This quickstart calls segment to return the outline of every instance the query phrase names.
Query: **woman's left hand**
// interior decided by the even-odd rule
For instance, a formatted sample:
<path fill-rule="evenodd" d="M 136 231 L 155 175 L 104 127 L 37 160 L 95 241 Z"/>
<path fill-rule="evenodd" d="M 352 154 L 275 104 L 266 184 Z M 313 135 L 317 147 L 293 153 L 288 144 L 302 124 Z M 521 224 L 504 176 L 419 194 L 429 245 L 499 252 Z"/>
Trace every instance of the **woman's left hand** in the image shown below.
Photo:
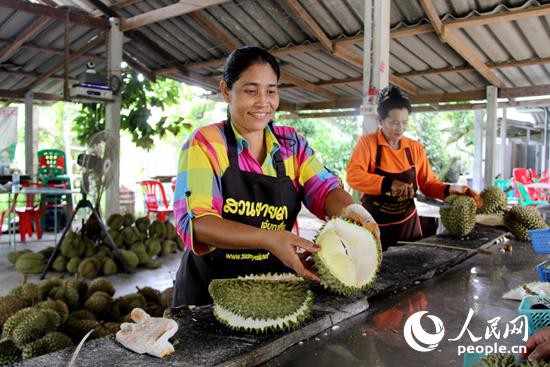
<path fill-rule="evenodd" d="M 472 197 L 476 203 L 476 206 L 479 208 L 483 205 L 483 201 L 479 194 L 474 190 L 465 185 L 451 184 L 453 185 L 450 185 L 449 193 L 451 194 L 460 195 L 464 195 Z"/>

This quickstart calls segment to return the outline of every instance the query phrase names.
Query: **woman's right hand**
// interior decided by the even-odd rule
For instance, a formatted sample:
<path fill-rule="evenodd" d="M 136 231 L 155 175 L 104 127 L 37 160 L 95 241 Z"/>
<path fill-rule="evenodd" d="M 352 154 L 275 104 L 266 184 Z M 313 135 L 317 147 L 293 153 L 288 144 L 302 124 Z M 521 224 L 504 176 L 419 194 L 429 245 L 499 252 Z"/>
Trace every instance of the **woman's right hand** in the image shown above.
<path fill-rule="evenodd" d="M 292 233 L 287 231 L 269 231 L 268 238 L 269 239 L 266 244 L 266 249 L 279 259 L 283 264 L 292 269 L 300 276 L 306 279 L 318 282 L 320 281 L 319 276 L 305 266 L 304 261 L 308 254 L 319 251 L 319 246 Z M 304 253 L 298 254 L 296 250 L 298 247 L 306 251 Z"/>
<path fill-rule="evenodd" d="M 550 327 L 545 327 L 538 330 L 526 341 L 524 345 L 526 349 L 526 353 L 521 353 L 520 356 L 523 359 L 527 359 L 530 361 L 546 361 L 550 359 Z"/>
<path fill-rule="evenodd" d="M 414 188 L 412 184 L 408 184 L 398 180 L 394 179 L 392 182 L 391 189 L 391 194 L 395 196 L 410 198 L 414 198 L 415 192 Z"/>

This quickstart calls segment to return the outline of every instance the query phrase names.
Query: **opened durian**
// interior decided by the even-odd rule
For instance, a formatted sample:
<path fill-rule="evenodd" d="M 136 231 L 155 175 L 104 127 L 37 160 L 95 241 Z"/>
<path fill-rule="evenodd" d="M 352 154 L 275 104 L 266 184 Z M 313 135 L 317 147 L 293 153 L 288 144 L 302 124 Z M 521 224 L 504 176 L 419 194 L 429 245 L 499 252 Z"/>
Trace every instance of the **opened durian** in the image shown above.
<path fill-rule="evenodd" d="M 326 288 L 343 295 L 351 295 L 369 288 L 374 284 L 382 258 L 382 251 L 381 246 L 375 234 L 365 227 L 340 218 L 333 218 L 323 226 L 314 241 L 321 249 L 312 255 L 317 272 L 321 280 L 321 284 Z"/>
<path fill-rule="evenodd" d="M 447 231 L 451 236 L 462 237 L 468 235 L 474 228 L 476 221 L 476 210 L 477 208 L 475 202 L 471 197 L 463 195 L 450 195 L 445 200 L 445 202 L 450 204 L 452 208 L 440 208 L 440 214 L 441 220 Z"/>
<path fill-rule="evenodd" d="M 293 329 L 302 323 L 310 314 L 313 301 L 313 293 L 309 290 L 308 285 L 303 279 L 291 274 L 264 274 L 228 279 L 214 279 L 209 286 L 209 292 L 214 302 L 214 316 L 223 324 L 237 330 L 261 332 Z"/>

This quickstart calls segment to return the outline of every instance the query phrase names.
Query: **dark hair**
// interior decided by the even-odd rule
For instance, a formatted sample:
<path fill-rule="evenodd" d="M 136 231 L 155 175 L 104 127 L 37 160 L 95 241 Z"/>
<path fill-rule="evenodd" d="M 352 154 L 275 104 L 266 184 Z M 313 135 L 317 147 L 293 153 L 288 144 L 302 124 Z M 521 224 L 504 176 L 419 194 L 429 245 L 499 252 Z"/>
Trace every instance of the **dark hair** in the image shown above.
<path fill-rule="evenodd" d="M 411 112 L 411 104 L 408 97 L 406 93 L 402 91 L 399 87 L 393 86 L 390 85 L 380 91 L 378 101 L 377 111 L 380 118 L 385 119 L 389 114 L 392 109 L 401 109 L 406 108 L 410 114 Z"/>
<path fill-rule="evenodd" d="M 266 63 L 270 65 L 276 74 L 278 82 L 280 75 L 280 68 L 278 63 L 274 56 L 272 55 L 266 50 L 262 48 L 254 46 L 243 46 L 233 51 L 227 58 L 224 65 L 224 71 L 223 78 L 226 82 L 229 89 L 231 89 L 233 85 L 240 77 L 242 73 L 252 65 Z"/>

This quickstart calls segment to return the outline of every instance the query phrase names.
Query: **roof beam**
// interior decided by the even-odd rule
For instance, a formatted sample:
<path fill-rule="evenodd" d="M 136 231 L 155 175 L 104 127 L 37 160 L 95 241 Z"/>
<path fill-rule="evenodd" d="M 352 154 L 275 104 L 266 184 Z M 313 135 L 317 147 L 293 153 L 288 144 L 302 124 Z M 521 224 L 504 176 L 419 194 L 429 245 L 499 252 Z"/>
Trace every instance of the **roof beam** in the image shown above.
<path fill-rule="evenodd" d="M 474 100 L 485 100 L 486 96 L 485 88 L 475 90 L 453 93 L 421 93 L 410 97 L 411 103 L 416 104 L 429 104 L 447 102 L 464 102 Z M 358 98 L 342 99 L 337 102 L 319 102 L 295 104 L 289 103 L 280 103 L 279 110 L 295 111 L 298 110 L 317 110 L 326 109 L 349 108 L 357 108 L 361 105 L 362 100 Z M 529 87 L 499 88 L 497 97 L 510 99 L 522 97 L 539 96 L 550 95 L 550 84 L 539 86 Z"/>
<path fill-rule="evenodd" d="M 396 73 L 397 76 L 404 77 L 420 76 L 437 74 L 441 74 L 457 72 L 468 71 L 475 71 L 474 67 L 468 66 L 457 66 L 455 67 L 449 67 L 443 68 L 422 70 L 418 70 L 402 73 Z M 538 65 L 550 63 L 550 57 L 545 57 L 543 58 L 536 58 L 517 61 L 513 60 L 495 63 L 485 64 L 491 69 L 497 69 L 529 66 L 534 65 Z"/>
<path fill-rule="evenodd" d="M 144 0 L 124 0 L 113 3 L 109 7 L 110 9 L 115 10 L 122 9 L 128 7 L 137 3 Z M 104 13 L 100 10 L 95 10 L 90 13 L 94 16 L 100 16 Z"/>
<path fill-rule="evenodd" d="M 449 20 L 444 24 L 450 28 L 459 28 L 505 22 L 509 22 L 534 17 L 544 16 L 550 14 L 550 4 L 549 4 L 536 7 L 509 11 L 493 14 L 472 17 L 464 19 Z"/>
<path fill-rule="evenodd" d="M 328 91 L 319 86 L 299 78 L 285 71 L 281 70 L 281 79 L 285 80 L 295 85 L 311 91 L 315 93 L 328 98 L 332 100 L 336 100 L 340 97 L 338 95 Z"/>
<path fill-rule="evenodd" d="M 203 28 L 208 31 L 210 35 L 224 46 L 230 52 L 237 48 L 237 43 L 228 36 L 226 32 L 221 29 L 215 24 L 207 18 L 203 12 L 199 11 L 194 11 L 188 15 L 199 24 Z"/>
<path fill-rule="evenodd" d="M 33 72 L 17 71 L 12 71 L 0 68 L 0 73 L 4 73 L 12 75 L 21 76 L 30 78 L 35 79 L 41 77 L 41 74 Z M 53 80 L 58 80 L 62 81 L 64 80 L 64 76 L 51 75 L 48 79 Z M 75 77 L 69 77 L 69 81 L 74 82 L 78 82 L 78 79 Z"/>
<path fill-rule="evenodd" d="M 487 67 L 483 61 L 461 42 L 452 29 L 450 29 L 442 23 L 431 0 L 419 0 L 421 6 L 428 17 L 434 29 L 442 41 L 446 43 L 460 55 L 484 77 L 488 81 L 493 85 L 499 87 L 503 84 L 496 75 Z"/>
<path fill-rule="evenodd" d="M 35 21 L 31 26 L 22 33 L 7 47 L 0 53 L 0 63 L 2 63 L 9 59 L 21 46 L 22 44 L 30 38 L 37 32 L 44 27 L 45 24 L 50 20 L 48 17 L 42 16 Z"/>
<path fill-rule="evenodd" d="M 125 51 L 123 54 L 123 60 L 131 67 L 150 81 L 155 82 L 156 78 L 154 74 L 148 69 L 137 62 L 132 55 Z"/>
<path fill-rule="evenodd" d="M 59 55 L 64 55 L 64 49 L 59 49 L 39 46 L 31 43 L 25 43 L 19 47 L 22 48 L 26 48 L 34 51 L 52 54 Z M 106 57 L 90 54 L 86 54 L 78 56 L 78 58 L 90 60 L 97 61 L 101 62 L 106 61 Z M 14 42 L 4 39 L 0 39 L 0 45 L 10 45 Z"/>
<path fill-rule="evenodd" d="M 95 28 L 103 30 L 109 30 L 108 20 L 104 19 L 98 18 L 83 14 L 72 9 L 70 11 L 67 9 L 55 8 L 48 6 L 37 4 L 19 0 L 0 0 L 0 6 L 34 14 L 51 18 L 61 21 L 65 21 L 68 12 L 70 21 L 70 22 L 76 24 L 92 28 Z"/>
<path fill-rule="evenodd" d="M 318 24 L 302 6 L 298 0 L 285 0 L 285 3 L 299 19 L 303 22 L 306 27 L 316 38 L 320 42 L 323 47 L 331 52 L 333 51 L 333 43 Z"/>
<path fill-rule="evenodd" d="M 164 20 L 179 16 L 211 6 L 226 2 L 229 0 L 203 0 L 199 2 L 195 0 L 180 0 L 179 2 L 165 7 L 160 8 L 126 19 L 121 19 L 121 25 L 120 29 L 123 31 L 127 31 Z"/>
<path fill-rule="evenodd" d="M 95 48 L 104 43 L 107 37 L 107 32 L 104 32 L 98 36 L 94 39 L 73 53 L 71 53 L 68 62 L 69 63 L 76 59 L 77 55 L 81 55 Z M 24 87 L 25 92 L 32 91 L 33 87 L 34 88 L 46 80 L 56 72 L 64 67 L 65 63 L 65 59 L 55 64 L 43 74 L 32 82 L 25 88 Z"/>
<path fill-rule="evenodd" d="M 9 99 L 17 99 L 21 100 L 25 98 L 25 92 L 20 90 L 19 91 L 9 90 L 0 90 L 0 98 Z M 63 96 L 54 94 L 40 93 L 33 93 L 33 99 L 51 101 L 58 101 L 63 100 Z"/>

